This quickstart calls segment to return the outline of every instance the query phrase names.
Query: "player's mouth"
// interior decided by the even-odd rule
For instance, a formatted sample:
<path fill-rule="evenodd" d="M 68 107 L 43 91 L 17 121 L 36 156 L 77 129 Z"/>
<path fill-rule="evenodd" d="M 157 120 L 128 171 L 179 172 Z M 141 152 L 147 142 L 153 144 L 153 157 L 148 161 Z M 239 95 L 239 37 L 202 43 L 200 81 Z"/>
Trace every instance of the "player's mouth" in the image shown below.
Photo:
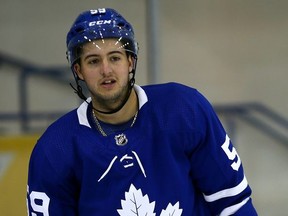
<path fill-rule="evenodd" d="M 106 79 L 101 83 L 101 87 L 102 86 L 106 88 L 112 88 L 116 82 L 116 80 L 112 79 Z"/>

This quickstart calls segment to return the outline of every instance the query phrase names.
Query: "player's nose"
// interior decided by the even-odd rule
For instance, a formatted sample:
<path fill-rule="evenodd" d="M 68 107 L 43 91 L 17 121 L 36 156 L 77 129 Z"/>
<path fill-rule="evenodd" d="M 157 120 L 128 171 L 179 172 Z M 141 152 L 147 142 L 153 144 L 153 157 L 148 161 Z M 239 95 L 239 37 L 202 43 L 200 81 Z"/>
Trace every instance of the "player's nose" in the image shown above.
<path fill-rule="evenodd" d="M 102 63 L 101 67 L 102 65 L 101 70 L 101 74 L 104 75 L 110 74 L 112 72 L 112 68 L 111 65 L 107 59 L 103 59 Z"/>

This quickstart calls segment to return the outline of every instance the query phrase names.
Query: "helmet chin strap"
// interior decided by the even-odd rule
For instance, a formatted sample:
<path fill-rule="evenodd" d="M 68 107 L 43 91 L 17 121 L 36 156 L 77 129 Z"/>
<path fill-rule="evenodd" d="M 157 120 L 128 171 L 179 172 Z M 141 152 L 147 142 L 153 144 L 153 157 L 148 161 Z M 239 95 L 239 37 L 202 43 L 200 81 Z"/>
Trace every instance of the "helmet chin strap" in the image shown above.
<path fill-rule="evenodd" d="M 74 79 L 76 83 L 76 87 L 75 88 L 71 82 L 70 85 L 74 91 L 82 100 L 87 101 L 87 97 L 84 95 L 81 85 L 79 84 L 79 80 L 80 80 L 75 71 L 74 70 L 73 65 L 71 68 L 73 76 L 74 76 Z"/>

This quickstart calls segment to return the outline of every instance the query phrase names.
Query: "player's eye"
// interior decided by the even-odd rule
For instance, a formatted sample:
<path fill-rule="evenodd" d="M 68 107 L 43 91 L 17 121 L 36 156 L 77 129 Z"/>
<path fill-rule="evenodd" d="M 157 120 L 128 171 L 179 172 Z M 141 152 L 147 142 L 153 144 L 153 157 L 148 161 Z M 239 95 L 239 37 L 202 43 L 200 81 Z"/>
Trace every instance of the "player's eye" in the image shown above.
<path fill-rule="evenodd" d="M 111 56 L 110 59 L 112 62 L 116 62 L 121 60 L 121 57 L 116 55 L 115 56 Z"/>
<path fill-rule="evenodd" d="M 99 64 L 100 60 L 96 58 L 92 58 L 88 60 L 88 64 L 94 65 Z"/>

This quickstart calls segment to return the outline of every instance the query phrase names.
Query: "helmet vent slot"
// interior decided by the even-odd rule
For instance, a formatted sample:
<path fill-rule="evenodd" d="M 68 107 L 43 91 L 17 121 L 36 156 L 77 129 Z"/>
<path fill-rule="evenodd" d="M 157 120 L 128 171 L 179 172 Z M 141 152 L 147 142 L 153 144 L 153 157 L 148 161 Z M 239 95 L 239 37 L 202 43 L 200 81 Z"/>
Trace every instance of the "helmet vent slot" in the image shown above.
<path fill-rule="evenodd" d="M 75 32 L 79 33 L 84 31 L 84 28 L 82 26 L 77 28 L 76 27 Z"/>
<path fill-rule="evenodd" d="M 120 23 L 117 23 L 117 26 L 121 28 L 125 28 L 126 26 L 126 24 L 122 22 L 118 22 Z"/>

